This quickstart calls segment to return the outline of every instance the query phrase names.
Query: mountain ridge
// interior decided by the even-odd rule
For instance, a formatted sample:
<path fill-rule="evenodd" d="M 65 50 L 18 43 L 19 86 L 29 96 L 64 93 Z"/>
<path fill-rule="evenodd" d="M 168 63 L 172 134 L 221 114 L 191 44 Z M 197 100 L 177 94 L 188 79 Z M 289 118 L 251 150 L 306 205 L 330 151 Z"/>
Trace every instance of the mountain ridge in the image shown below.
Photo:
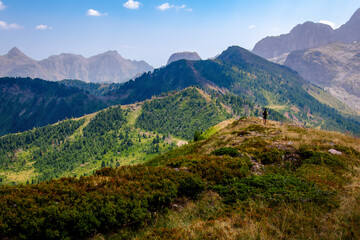
<path fill-rule="evenodd" d="M 144 61 L 139 61 L 124 59 L 116 50 L 110 51 L 87 58 L 77 54 L 65 53 L 50 56 L 44 60 L 38 61 L 30 58 L 20 51 L 18 48 L 14 47 L 8 53 L 0 57 L 0 77 L 26 77 L 39 78 L 54 81 L 59 81 L 65 79 L 76 79 L 88 82 L 124 82 L 145 72 L 152 71 L 155 69 Z"/>
<path fill-rule="evenodd" d="M 128 104 L 149 99 L 154 95 L 159 95 L 165 92 L 181 89 L 192 86 L 200 86 L 206 89 L 214 89 L 215 92 L 230 93 L 237 95 L 262 106 L 274 107 L 292 120 L 310 124 L 310 126 L 343 128 L 346 124 L 356 131 L 360 126 L 357 120 L 348 117 L 344 118 L 335 110 L 325 104 L 321 103 L 306 91 L 308 85 L 310 84 L 294 71 L 287 67 L 272 63 L 242 48 L 233 45 L 226 50 L 215 60 L 206 60 L 194 61 L 180 60 L 160 69 L 156 69 L 153 73 L 144 74 L 140 77 L 125 83 L 116 90 L 109 92 L 108 96 L 117 98 L 121 104 Z M 324 122 L 324 118 L 329 119 Z"/>

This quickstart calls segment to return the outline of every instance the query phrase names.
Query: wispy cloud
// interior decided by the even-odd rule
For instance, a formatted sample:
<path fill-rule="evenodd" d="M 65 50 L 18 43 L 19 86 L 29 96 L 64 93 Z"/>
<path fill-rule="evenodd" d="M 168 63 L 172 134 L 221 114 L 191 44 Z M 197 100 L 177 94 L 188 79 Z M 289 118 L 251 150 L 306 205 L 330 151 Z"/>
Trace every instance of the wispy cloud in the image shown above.
<path fill-rule="evenodd" d="M 171 5 L 171 4 L 167 2 L 165 3 L 164 3 L 156 7 L 157 9 L 161 11 L 165 11 L 173 8 L 177 10 L 178 11 L 182 10 L 190 12 L 193 11 L 191 8 L 186 8 L 188 7 L 184 4 L 176 6 L 178 5 Z"/>
<path fill-rule="evenodd" d="M 5 30 L 18 29 L 22 29 L 24 28 L 16 23 L 14 23 L 8 24 L 8 23 L 4 21 L 0 21 L 0 29 Z"/>
<path fill-rule="evenodd" d="M 6 4 L 5 6 L 4 4 L 1 0 L 0 2 L 0 10 L 4 10 L 6 8 Z"/>
<path fill-rule="evenodd" d="M 169 9 L 173 7 L 173 6 L 168 3 L 164 3 L 158 6 L 157 7 L 158 10 L 164 11 Z"/>
<path fill-rule="evenodd" d="M 130 9 L 138 9 L 142 4 L 140 2 L 132 0 L 128 0 L 127 2 L 123 4 L 123 7 Z"/>
<path fill-rule="evenodd" d="M 318 22 L 324 24 L 328 25 L 334 29 L 336 29 L 337 28 L 335 23 L 332 22 L 327 20 L 321 20 Z"/>
<path fill-rule="evenodd" d="M 54 29 L 50 26 L 42 24 L 38 25 L 34 28 L 37 30 L 50 30 Z"/>
<path fill-rule="evenodd" d="M 106 13 L 102 13 L 98 11 L 93 9 L 89 9 L 88 11 L 87 9 L 86 15 L 89 16 L 95 16 L 97 17 L 109 15 Z"/>
<path fill-rule="evenodd" d="M 253 24 L 249 26 L 248 29 L 252 29 L 256 27 L 257 26 Z"/>

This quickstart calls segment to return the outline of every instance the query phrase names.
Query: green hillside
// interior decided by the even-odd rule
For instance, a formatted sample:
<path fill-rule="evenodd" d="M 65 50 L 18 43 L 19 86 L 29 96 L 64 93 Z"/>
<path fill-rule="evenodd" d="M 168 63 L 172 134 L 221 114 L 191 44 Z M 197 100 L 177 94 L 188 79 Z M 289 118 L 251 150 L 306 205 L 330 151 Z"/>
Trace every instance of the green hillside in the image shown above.
<path fill-rule="evenodd" d="M 191 86 L 199 86 L 207 92 L 216 91 L 223 94 L 231 93 L 240 97 L 246 96 L 246 99 L 259 105 L 268 107 L 278 111 L 284 116 L 293 121 L 312 127 L 322 128 L 330 130 L 349 131 L 357 134 L 360 133 L 360 122 L 354 118 L 347 115 L 342 116 L 340 112 L 331 107 L 327 104 L 322 103 L 306 91 L 309 84 L 302 79 L 297 73 L 286 67 L 272 63 L 247 51 L 239 47 L 231 47 L 224 51 L 216 60 L 196 61 L 191 61 L 181 60 L 173 63 L 167 66 L 156 70 L 151 74 L 147 73 L 138 78 L 134 81 L 130 81 L 121 86 L 118 90 L 111 91 L 108 95 L 117 98 L 120 102 L 125 104 L 148 99 L 155 95 L 161 95 L 161 93 L 175 90 L 179 90 Z"/>
<path fill-rule="evenodd" d="M 110 239 L 290 239 L 356 239 L 360 232 L 360 191 L 358 187 L 360 183 L 360 140 L 346 135 L 299 127 L 293 124 L 287 124 L 271 121 L 264 126 L 259 118 L 245 118 L 235 121 L 228 121 L 228 125 L 204 140 L 195 142 L 168 152 L 139 165 L 114 168 L 104 168 L 93 175 L 79 178 L 64 178 L 36 184 L 11 186 L 0 186 L 0 211 L 7 214 L 0 215 L 0 232 L 6 237 L 29 239 L 62 239 L 73 238 Z M 109 129 L 124 124 L 125 112 L 115 108 L 110 111 L 115 123 L 108 125 Z M 97 120 L 106 119 L 100 115 Z"/>
<path fill-rule="evenodd" d="M 202 132 L 222 121 L 233 116 L 231 113 L 227 113 L 225 108 L 219 103 L 209 97 L 207 98 L 202 95 L 199 89 L 191 88 L 186 91 L 182 91 L 178 94 L 171 95 L 168 97 L 145 102 L 142 107 L 142 111 L 136 121 L 136 126 L 149 131 L 154 130 L 164 134 L 168 134 L 189 140 L 193 138 L 195 130 Z"/>
<path fill-rule="evenodd" d="M 10 133 L 19 132 L 57 122 L 66 118 L 79 117 L 105 108 L 109 106 L 104 100 L 89 94 L 77 88 L 69 87 L 53 82 L 46 81 L 38 79 L 22 78 L 6 78 L 0 78 L 0 136 Z"/>
<path fill-rule="evenodd" d="M 125 106 L 117 106 L 77 119 L 69 119 L 56 124 L 38 128 L 18 134 L 11 134 L 0 138 L 0 179 L 3 184 L 34 183 L 41 181 L 68 176 L 77 176 L 90 175 L 97 169 L 107 166 L 118 166 L 138 164 L 175 147 L 177 142 L 182 143 L 193 139 L 195 130 L 201 132 L 227 119 L 234 117 L 254 115 L 258 108 L 245 101 L 241 101 L 235 97 L 223 98 L 213 98 L 197 88 L 190 88 L 177 92 L 170 93 L 166 96 L 141 103 Z M 246 106 L 250 110 L 246 113 L 239 112 L 240 106 Z M 231 100 L 233 108 L 225 104 Z"/>

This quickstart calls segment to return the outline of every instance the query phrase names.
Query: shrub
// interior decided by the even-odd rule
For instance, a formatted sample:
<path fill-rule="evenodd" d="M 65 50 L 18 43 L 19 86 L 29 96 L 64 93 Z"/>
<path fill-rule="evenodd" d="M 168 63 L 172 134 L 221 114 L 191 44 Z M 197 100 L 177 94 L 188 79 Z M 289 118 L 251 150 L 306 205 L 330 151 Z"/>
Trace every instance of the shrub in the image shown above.
<path fill-rule="evenodd" d="M 180 182 L 179 191 L 180 194 L 191 198 L 197 198 L 201 192 L 205 189 L 203 181 L 198 177 L 191 176 L 187 177 Z"/>
<path fill-rule="evenodd" d="M 240 153 L 235 148 L 231 147 L 222 147 L 224 148 L 220 148 L 216 150 L 211 153 L 212 154 L 216 156 L 222 156 L 227 155 L 232 157 L 236 157 L 240 155 Z"/>
<path fill-rule="evenodd" d="M 259 151 L 259 152 L 255 154 L 256 158 L 260 162 L 265 165 L 267 164 L 271 164 L 275 163 L 280 162 L 283 160 L 283 155 L 284 157 L 285 152 L 276 148 L 270 148 L 265 151 L 266 152 Z"/>
<path fill-rule="evenodd" d="M 138 227 L 145 225 L 152 216 L 151 212 L 167 208 L 175 198 L 184 196 L 189 197 L 196 197 L 204 190 L 204 184 L 200 178 L 185 171 L 177 171 L 167 167 L 147 167 L 139 165 L 135 166 L 122 167 L 115 169 L 107 168 L 97 171 L 94 176 L 78 178 L 64 178 L 35 185 L 5 186 L 0 186 L 0 195 L 5 197 L 0 198 L 0 212 L 7 214 L 0 216 L 0 231 L 3 237 L 38 239 L 81 238 L 87 237 L 97 231 L 107 231 L 111 229 L 121 228 L 125 226 Z"/>
<path fill-rule="evenodd" d="M 282 202 L 314 202 L 321 205 L 330 203 L 332 193 L 320 189 L 313 183 L 303 179 L 295 177 L 285 176 L 278 174 L 270 174 L 268 175 L 247 177 L 225 186 L 219 185 L 215 186 L 214 189 L 219 192 L 220 195 L 224 197 L 224 203 L 233 203 L 239 200 L 244 201 L 251 198 L 251 199 L 266 200 L 274 204 Z"/>

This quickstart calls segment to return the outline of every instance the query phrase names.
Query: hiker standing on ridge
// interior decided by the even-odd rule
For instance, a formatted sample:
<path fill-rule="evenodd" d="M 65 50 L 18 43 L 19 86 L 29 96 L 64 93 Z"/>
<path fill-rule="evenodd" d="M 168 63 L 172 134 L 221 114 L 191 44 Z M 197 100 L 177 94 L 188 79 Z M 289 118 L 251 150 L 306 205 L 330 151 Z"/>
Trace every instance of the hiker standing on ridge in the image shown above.
<path fill-rule="evenodd" d="M 268 114 L 267 109 L 265 108 L 262 114 L 263 116 L 263 123 L 266 124 L 266 122 Z"/>

